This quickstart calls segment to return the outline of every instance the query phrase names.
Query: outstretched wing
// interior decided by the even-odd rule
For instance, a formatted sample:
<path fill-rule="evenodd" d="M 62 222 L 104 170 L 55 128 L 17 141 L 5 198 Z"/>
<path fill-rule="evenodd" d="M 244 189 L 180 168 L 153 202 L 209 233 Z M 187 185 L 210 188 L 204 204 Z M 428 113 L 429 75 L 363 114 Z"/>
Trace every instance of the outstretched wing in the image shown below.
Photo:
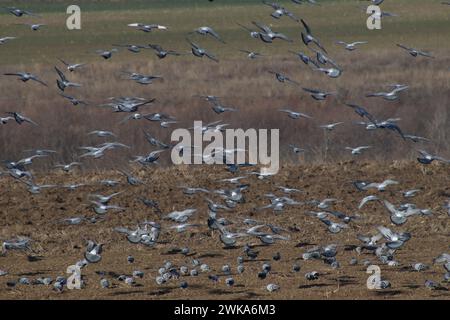
<path fill-rule="evenodd" d="M 55 69 L 59 76 L 63 82 L 66 82 L 67 80 L 63 72 L 60 70 L 55 66 Z"/>

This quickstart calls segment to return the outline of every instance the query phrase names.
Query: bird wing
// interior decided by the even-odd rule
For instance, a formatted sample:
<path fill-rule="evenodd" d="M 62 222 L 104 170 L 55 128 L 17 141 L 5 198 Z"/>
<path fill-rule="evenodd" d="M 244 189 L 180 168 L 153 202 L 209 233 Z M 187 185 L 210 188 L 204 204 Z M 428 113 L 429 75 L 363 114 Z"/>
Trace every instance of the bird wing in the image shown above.
<path fill-rule="evenodd" d="M 206 51 L 205 50 L 205 55 L 210 59 L 216 62 L 220 62 L 219 61 L 215 56 L 210 53 Z"/>
<path fill-rule="evenodd" d="M 426 57 L 434 58 L 429 52 L 421 51 L 417 51 L 418 53 L 419 54 Z"/>
<path fill-rule="evenodd" d="M 412 49 L 410 48 L 409 48 L 401 44 L 397 44 L 397 46 L 406 50 L 409 51 Z"/>
<path fill-rule="evenodd" d="M 386 208 L 391 214 L 395 214 L 397 211 L 394 205 L 387 201 L 388 200 L 383 200 L 383 202 Z"/>
<path fill-rule="evenodd" d="M 35 76 L 34 75 L 31 79 L 45 86 L 49 86 L 47 84 Z"/>
<path fill-rule="evenodd" d="M 397 132 L 401 135 L 404 140 L 406 140 L 405 136 L 404 136 L 402 131 L 398 125 L 391 123 L 389 123 L 385 125 L 386 128 Z"/>
<path fill-rule="evenodd" d="M 23 76 L 23 73 L 4 73 L 4 75 L 11 76 Z"/>
<path fill-rule="evenodd" d="M 237 23 L 237 24 L 249 32 L 253 32 L 251 29 L 239 23 Z"/>
<path fill-rule="evenodd" d="M 163 51 L 163 49 L 160 45 L 154 44 L 149 44 L 149 47 L 157 51 Z"/>
<path fill-rule="evenodd" d="M 64 60 L 60 58 L 57 60 L 60 60 L 64 65 L 69 66 L 70 64 L 64 61 Z"/>
<path fill-rule="evenodd" d="M 63 82 L 66 82 L 67 80 L 63 72 L 60 70 L 55 66 L 55 69 L 59 76 Z"/>
<path fill-rule="evenodd" d="M 311 93 L 316 94 L 320 93 L 320 91 L 313 89 L 305 88 L 301 88 L 305 91 Z"/>
<path fill-rule="evenodd" d="M 262 30 L 266 33 L 270 33 L 272 31 L 268 26 L 261 24 L 257 22 L 252 21 L 252 25 L 253 24 Z"/>
<path fill-rule="evenodd" d="M 37 126 L 38 126 L 38 124 L 29 118 L 22 116 L 23 121 L 25 121 Z"/>
<path fill-rule="evenodd" d="M 389 229 L 385 227 L 381 226 L 380 226 L 377 228 L 379 232 L 383 235 L 383 237 L 387 238 L 388 240 L 392 239 L 393 235 L 392 231 Z"/>
<path fill-rule="evenodd" d="M 311 31 L 309 27 L 303 19 L 300 20 L 303 25 L 305 29 L 308 34 L 311 34 Z"/>
<path fill-rule="evenodd" d="M 215 32 L 212 28 L 208 28 L 208 32 L 215 38 L 220 41 L 223 42 L 223 41 L 217 32 Z"/>
<path fill-rule="evenodd" d="M 193 47 L 196 49 L 200 49 L 200 47 L 199 46 L 188 39 L 186 39 L 191 45 Z"/>

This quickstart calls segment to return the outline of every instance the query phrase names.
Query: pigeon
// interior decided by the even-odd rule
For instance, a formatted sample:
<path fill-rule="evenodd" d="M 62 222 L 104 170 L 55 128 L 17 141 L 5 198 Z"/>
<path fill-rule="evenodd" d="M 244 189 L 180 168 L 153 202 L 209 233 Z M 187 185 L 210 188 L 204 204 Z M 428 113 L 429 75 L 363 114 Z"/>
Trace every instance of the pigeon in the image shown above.
<path fill-rule="evenodd" d="M 257 52 L 245 50 L 238 50 L 241 52 L 245 53 L 249 59 L 255 59 L 262 56 L 262 54 Z"/>
<path fill-rule="evenodd" d="M 371 196 L 367 196 L 362 199 L 358 207 L 358 209 L 362 209 L 363 206 L 367 203 L 371 201 L 377 201 L 381 199 L 379 198 L 378 197 L 374 195 L 369 195 Z"/>
<path fill-rule="evenodd" d="M 357 45 L 366 44 L 369 42 L 365 41 L 358 41 L 351 43 L 347 43 L 343 41 L 338 41 L 337 44 L 343 45 L 345 49 L 349 51 L 353 51 L 356 50 L 357 46 L 356 48 Z"/>
<path fill-rule="evenodd" d="M 273 283 L 269 284 L 266 287 L 266 289 L 270 292 L 278 291 L 280 288 L 280 286 L 275 284 L 271 284 Z"/>
<path fill-rule="evenodd" d="M 398 133 L 405 141 L 406 139 L 402 131 L 399 126 L 391 121 L 384 121 L 382 122 L 376 123 L 375 128 L 386 129 L 388 129 Z"/>
<path fill-rule="evenodd" d="M 86 105 L 84 106 L 88 105 L 87 103 L 72 96 L 70 96 L 60 93 L 60 95 L 68 100 L 75 106 L 82 105 Z"/>
<path fill-rule="evenodd" d="M 136 23 L 132 23 L 127 25 L 130 27 L 133 27 L 139 30 L 147 33 L 153 31 L 154 29 L 159 30 L 168 30 L 168 27 L 166 26 L 161 25 L 157 24 L 150 24 Z"/>
<path fill-rule="evenodd" d="M 197 210 L 198 209 L 186 209 L 182 211 L 174 211 L 166 215 L 165 219 L 169 219 L 175 222 L 183 223 L 187 221 Z"/>
<path fill-rule="evenodd" d="M 391 185 L 395 185 L 399 184 L 399 182 L 391 179 L 386 179 L 388 180 L 385 180 L 381 183 L 369 183 L 361 187 L 362 190 L 367 190 L 373 188 L 377 189 L 379 191 L 385 191 L 387 187 Z"/>
<path fill-rule="evenodd" d="M 307 92 L 316 100 L 320 101 L 325 100 L 328 96 L 336 94 L 333 92 L 327 92 L 316 89 L 303 88 L 303 90 Z"/>
<path fill-rule="evenodd" d="M 22 24 L 28 26 L 32 31 L 36 31 L 41 30 L 39 29 L 43 26 L 47 26 L 44 24 L 32 24 L 24 23 L 26 24 Z"/>
<path fill-rule="evenodd" d="M 21 80 L 22 82 L 26 82 L 30 80 L 36 81 L 37 82 L 45 86 L 48 86 L 45 82 L 41 80 L 36 76 L 30 73 L 26 72 L 20 72 L 16 73 L 4 73 L 4 75 L 11 76 L 16 76 L 20 78 L 17 80 Z"/>
<path fill-rule="evenodd" d="M 177 233 L 181 233 L 187 231 L 189 228 L 194 227 L 198 227 L 202 225 L 197 224 L 193 224 L 185 223 L 183 224 L 182 224 L 170 226 L 170 229 L 172 229 L 176 231 Z"/>
<path fill-rule="evenodd" d="M 61 79 L 57 79 L 57 85 L 60 90 L 63 91 L 67 88 L 70 87 L 81 87 L 81 84 L 75 83 L 68 81 L 63 72 L 56 67 L 55 68 L 55 69 L 58 74 L 60 78 Z"/>
<path fill-rule="evenodd" d="M 301 37 L 303 42 L 307 47 L 311 42 L 313 43 L 324 52 L 327 53 L 327 52 L 325 49 L 316 38 L 312 35 L 310 27 L 309 27 L 303 19 L 301 19 L 301 23 L 302 23 L 305 29 L 305 33 L 301 32 Z"/>
<path fill-rule="evenodd" d="M 8 37 L 4 37 L 0 38 L 0 45 L 6 44 L 8 42 L 12 40 L 16 39 L 18 38 L 14 37 L 6 36 Z"/>
<path fill-rule="evenodd" d="M 143 183 L 141 180 L 133 176 L 129 173 L 123 170 L 117 170 L 126 176 L 128 184 L 132 186 L 137 186 Z"/>
<path fill-rule="evenodd" d="M 230 107 L 226 107 L 221 104 L 218 102 L 213 102 L 212 110 L 217 114 L 221 114 L 225 112 L 233 112 L 238 111 L 237 109 Z"/>
<path fill-rule="evenodd" d="M 140 53 L 141 51 L 141 49 L 145 49 L 149 47 L 146 46 L 130 44 L 113 44 L 114 47 L 123 47 L 127 49 L 129 51 L 133 53 Z"/>
<path fill-rule="evenodd" d="M 419 189 L 412 189 L 410 190 L 402 191 L 402 193 L 403 197 L 407 198 L 411 198 L 416 196 L 421 190 Z"/>
<path fill-rule="evenodd" d="M 84 256 L 86 260 L 90 263 L 96 263 L 100 261 L 102 257 L 101 256 L 103 244 L 98 244 L 92 240 L 88 240 L 85 253 Z"/>
<path fill-rule="evenodd" d="M 420 155 L 417 159 L 419 163 L 427 165 L 432 163 L 433 161 L 437 161 L 445 163 L 450 163 L 450 160 L 447 160 L 439 156 L 429 154 L 429 153 L 424 150 L 420 150 L 418 151 Z"/>
<path fill-rule="evenodd" d="M 5 112 L 8 114 L 12 115 L 15 121 L 20 125 L 25 122 L 30 123 L 36 126 L 38 126 L 38 124 L 29 118 L 26 117 L 19 113 L 15 112 Z"/>
<path fill-rule="evenodd" d="M 249 32 L 250 36 L 251 37 L 255 39 L 258 39 L 260 36 L 260 32 L 251 30 L 251 29 L 239 23 L 236 24 L 238 25 L 242 28 Z"/>
<path fill-rule="evenodd" d="M 408 89 L 410 87 L 406 85 L 397 85 L 392 91 L 388 92 L 378 92 L 371 94 L 366 95 L 366 97 L 381 97 L 386 100 L 391 101 L 399 99 L 397 93 Z"/>
<path fill-rule="evenodd" d="M 18 7 L 6 7 L 5 9 L 10 13 L 17 17 L 21 17 L 25 15 L 31 16 L 35 16 L 39 17 L 40 16 L 30 11 L 17 8 Z"/>
<path fill-rule="evenodd" d="M 418 271 L 419 272 L 424 271 L 429 269 L 429 266 L 422 263 L 414 263 L 416 264 L 412 264 L 412 268 L 414 271 Z"/>
<path fill-rule="evenodd" d="M 404 224 L 407 220 L 407 218 L 413 215 L 416 215 L 420 213 L 420 210 L 418 209 L 413 208 L 409 207 L 406 211 L 396 209 L 395 206 L 386 200 L 383 200 L 383 203 L 391 215 L 390 216 L 391 221 L 396 225 L 400 225 Z"/>
<path fill-rule="evenodd" d="M 299 19 L 292 13 L 283 7 L 282 7 L 276 3 L 272 3 L 264 1 L 263 2 L 263 3 L 273 8 L 275 11 L 271 13 L 271 16 L 276 19 L 279 19 L 283 16 L 287 16 L 294 20 L 294 21 L 299 22 Z"/>
<path fill-rule="evenodd" d="M 106 196 L 99 194 L 91 194 L 87 197 L 91 198 L 95 198 L 98 203 L 105 204 L 105 205 L 109 203 L 112 198 L 122 193 L 123 192 L 116 192 Z"/>
<path fill-rule="evenodd" d="M 167 50 L 163 49 L 160 45 L 154 44 L 149 44 L 148 47 L 154 50 L 156 54 L 159 59 L 163 59 L 167 57 L 168 55 L 179 56 L 182 54 L 172 50 Z"/>
<path fill-rule="evenodd" d="M 125 208 L 114 205 L 110 205 L 104 204 L 98 201 L 91 201 L 92 207 L 95 213 L 99 215 L 103 215 L 107 213 L 109 211 L 107 210 L 124 211 L 125 209 Z"/>
<path fill-rule="evenodd" d="M 355 113 L 359 115 L 361 118 L 365 117 L 372 123 L 376 125 L 376 121 L 375 119 L 367 110 L 360 106 L 355 104 L 347 104 L 345 105 L 353 109 Z"/>
<path fill-rule="evenodd" d="M 282 74 L 281 73 L 270 70 L 269 69 L 269 73 L 274 74 L 277 80 L 282 83 L 287 82 L 292 83 L 298 85 L 299 85 L 299 83 Z"/>
<path fill-rule="evenodd" d="M 421 56 L 431 58 L 435 58 L 428 52 L 427 52 L 412 48 L 405 46 L 401 44 L 397 44 L 397 46 L 407 51 L 411 56 L 416 57 Z"/>
<path fill-rule="evenodd" d="M 419 142 L 429 142 L 430 140 L 426 138 L 419 136 L 407 134 L 404 134 L 404 138 L 407 139 L 408 139 L 416 143 Z"/>
<path fill-rule="evenodd" d="M 306 150 L 298 147 L 294 145 L 290 144 L 289 147 L 295 154 L 299 154 L 305 152 L 306 152 Z"/>
<path fill-rule="evenodd" d="M 289 118 L 293 119 L 297 119 L 304 118 L 311 119 L 312 117 L 306 114 L 300 112 L 296 112 L 289 109 L 281 109 L 278 111 L 282 112 L 287 113 Z"/>
<path fill-rule="evenodd" d="M 319 5 L 316 0 L 291 0 L 292 2 L 296 4 L 300 4 L 307 3 L 313 5 Z"/>
<path fill-rule="evenodd" d="M 319 273 L 316 271 L 311 271 L 313 272 L 309 272 L 305 274 L 305 278 L 310 281 L 316 280 L 319 279 Z"/>
<path fill-rule="evenodd" d="M 319 127 L 328 131 L 333 131 L 336 127 L 337 126 L 341 124 L 343 124 L 343 122 L 336 122 L 338 123 L 333 123 L 324 125 L 320 125 Z"/>
<path fill-rule="evenodd" d="M 9 117 L 0 117 L 0 125 L 4 125 L 7 124 L 10 120 L 14 120 L 14 117 L 7 116 Z"/>
<path fill-rule="evenodd" d="M 293 42 L 293 41 L 283 34 L 278 32 L 274 32 L 271 28 L 266 25 L 256 22 L 251 22 L 260 29 L 261 29 L 261 32 L 256 33 L 262 41 L 266 43 L 271 43 L 276 39 L 280 39 L 289 42 Z"/>
<path fill-rule="evenodd" d="M 211 27 L 206 26 L 202 26 L 194 30 L 197 34 L 204 35 L 204 36 L 209 35 L 216 39 L 217 40 L 225 44 L 225 43 L 222 39 L 218 34 L 218 33 L 214 31 Z"/>
<path fill-rule="evenodd" d="M 210 59 L 216 62 L 220 62 L 219 61 L 215 56 L 210 53 L 205 49 L 202 48 L 196 44 L 187 39 L 191 46 L 191 50 L 193 55 L 201 58 L 205 56 Z"/>
<path fill-rule="evenodd" d="M 83 63 L 78 63 L 74 64 L 70 63 L 67 62 L 62 59 L 59 59 L 66 67 L 69 72 L 73 72 L 82 67 L 86 65 Z"/>
<path fill-rule="evenodd" d="M 5 240 L 2 244 L 2 251 L 5 252 L 8 250 L 31 250 L 30 245 L 31 239 L 26 237 L 17 237 L 17 238 L 9 240 Z"/>
<path fill-rule="evenodd" d="M 372 147 L 370 146 L 360 146 L 355 148 L 347 147 L 344 149 L 349 150 L 350 150 L 352 155 L 361 155 L 363 150 L 369 149 Z"/>
<path fill-rule="evenodd" d="M 378 230 L 381 234 L 387 241 L 386 246 L 390 249 L 398 249 L 404 245 L 411 237 L 411 233 L 396 233 L 392 231 L 388 228 L 381 226 L 377 228 Z"/>
<path fill-rule="evenodd" d="M 110 50 L 96 50 L 96 53 L 102 57 L 106 60 L 112 58 L 113 53 L 117 52 L 119 51 L 115 48 L 114 48 Z"/>
<path fill-rule="evenodd" d="M 336 223 L 331 221 L 327 219 L 320 219 L 320 221 L 324 223 L 328 227 L 328 231 L 334 234 L 341 232 L 343 228 L 347 228 L 349 227 L 345 224 Z"/>

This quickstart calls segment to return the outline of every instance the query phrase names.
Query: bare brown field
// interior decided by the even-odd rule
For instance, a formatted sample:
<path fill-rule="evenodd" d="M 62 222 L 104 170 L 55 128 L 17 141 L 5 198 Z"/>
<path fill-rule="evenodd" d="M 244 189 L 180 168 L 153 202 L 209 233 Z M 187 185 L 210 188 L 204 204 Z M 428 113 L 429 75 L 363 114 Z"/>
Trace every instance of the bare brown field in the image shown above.
<path fill-rule="evenodd" d="M 344 299 L 449 299 L 448 283 L 442 282 L 444 270 L 442 265 L 432 263 L 433 259 L 449 249 L 449 219 L 446 211 L 441 208 L 442 202 L 450 196 L 448 166 L 432 165 L 425 168 L 414 163 L 398 162 L 382 165 L 371 162 L 357 163 L 350 161 L 336 165 L 296 166 L 285 166 L 277 176 L 262 181 L 253 177 L 248 178 L 249 190 L 244 192 L 246 201 L 231 212 L 218 215 L 236 223 L 230 229 L 240 228 L 244 216 L 290 229 L 291 240 L 278 242 L 270 246 L 261 246 L 258 240 L 248 240 L 259 253 L 257 260 L 244 262 L 245 270 L 243 274 L 236 274 L 237 256 L 244 256 L 242 247 L 246 241 L 239 241 L 237 248 L 224 250 L 217 233 L 211 233 L 206 226 L 207 206 L 202 195 L 186 196 L 176 187 L 181 185 L 200 186 L 213 190 L 223 185 L 214 181 L 230 176 L 222 167 L 181 167 L 134 172 L 146 183 L 139 187 L 131 187 L 115 172 L 61 175 L 52 173 L 35 177 L 39 182 L 62 184 L 70 182 L 83 182 L 91 184 L 72 192 L 51 189 L 39 195 L 29 195 L 23 185 L 6 177 L 0 178 L 0 240 L 21 235 L 32 238 L 33 256 L 41 257 L 36 261 L 28 261 L 26 253 L 10 251 L 0 258 L 0 268 L 10 274 L 0 277 L 0 299 Z M 292 197 L 301 201 L 333 197 L 341 200 L 332 208 L 350 214 L 358 213 L 362 216 L 349 224 L 349 228 L 336 235 L 328 233 L 324 225 L 304 213 L 315 209 L 307 205 L 287 208 L 284 212 L 277 214 L 269 210 L 255 212 L 254 208 L 269 203 L 262 194 L 274 191 L 278 184 L 302 189 L 306 192 Z M 426 217 L 412 217 L 402 226 L 391 225 L 386 209 L 379 203 L 371 203 L 360 211 L 356 209 L 360 199 L 369 193 L 357 191 L 350 183 L 355 180 L 381 181 L 388 178 L 398 180 L 400 184 L 376 195 L 397 204 L 400 190 L 411 188 L 424 188 L 412 201 L 420 208 L 433 208 L 433 215 Z M 66 268 L 82 258 L 86 239 L 91 239 L 105 244 L 101 262 L 87 266 L 82 271 L 86 287 L 80 290 L 65 290 L 61 293 L 54 291 L 51 286 L 38 285 L 7 287 L 5 282 L 16 281 L 20 276 L 29 278 L 65 276 Z M 361 244 L 356 238 L 356 234 L 374 234 L 378 225 L 412 233 L 412 238 L 394 255 L 401 265 L 393 267 L 382 265 L 374 255 L 366 251 L 359 255 L 353 249 Z M 114 190 L 125 191 L 113 203 L 127 208 L 124 213 L 108 213 L 103 220 L 93 224 L 87 222 L 77 226 L 68 226 L 60 223 L 61 219 L 81 215 L 91 217 L 95 215 L 87 206 L 87 194 L 96 192 L 108 193 L 112 190 L 100 186 L 95 182 L 108 177 L 123 181 Z M 157 200 L 163 213 L 193 207 L 199 209 L 190 222 L 202 224 L 198 229 L 179 234 L 169 230 L 169 223 L 137 200 L 138 195 Z M 153 220 L 162 223 L 162 232 L 159 243 L 153 248 L 129 244 L 123 236 L 113 231 L 116 226 L 134 227 L 138 221 Z M 159 267 L 169 260 L 176 266 L 187 265 L 191 270 L 193 257 L 209 265 L 212 271 L 194 277 L 183 277 L 158 286 L 155 279 Z M 337 259 L 342 267 L 335 270 L 319 260 L 303 261 L 300 256 L 314 245 L 326 245 L 333 243 L 338 245 Z M 367 275 L 364 260 L 380 265 L 383 279 L 388 279 L 393 287 L 383 290 L 367 290 L 366 285 Z M 133 287 L 117 280 L 119 274 L 130 274 L 135 270 L 142 270 L 146 275 Z M 221 266 L 226 263 L 231 266 L 235 285 L 227 288 Z M 272 264 L 272 270 L 264 280 L 258 279 L 257 274 L 264 262 Z M 170 248 L 189 246 L 192 255 L 169 254 Z M 412 271 L 410 265 L 418 262 L 429 265 L 430 269 L 422 272 Z M 427 279 L 442 285 L 441 290 L 429 290 L 423 285 Z M 102 276 L 108 279 L 114 284 L 111 289 L 101 289 L 99 282 Z M 320 273 L 319 280 L 307 281 L 304 274 L 313 270 Z M 280 291 L 269 293 L 265 288 L 270 282 L 280 285 Z M 216 285 L 208 279 L 208 274 L 220 275 Z M 294 263 L 301 265 L 301 271 L 296 273 L 291 270 Z M 189 283 L 188 289 L 178 288 L 181 280 Z M 128 254 L 136 257 L 133 265 L 127 262 Z M 278 251 L 281 255 L 280 261 L 273 261 L 272 257 Z M 348 263 L 353 256 L 359 263 L 353 266 Z"/>
<path fill-rule="evenodd" d="M 63 7 L 64 1 L 43 16 L 50 26 L 34 35 L 17 24 L 14 16 L 1 16 L 5 34 L 19 35 L 17 41 L 1 47 L 1 73 L 23 70 L 33 72 L 49 83 L 50 89 L 35 83 L 24 84 L 5 76 L 0 77 L 0 112 L 20 111 L 37 122 L 39 127 L 10 123 L 0 127 L 0 160 L 22 159 L 24 148 L 51 148 L 60 152 L 55 162 L 78 160 L 79 147 L 98 143 L 85 134 L 94 129 L 113 130 L 120 141 L 132 145 L 130 152 L 115 154 L 97 162 L 86 162 L 84 167 L 92 169 L 126 164 L 132 156 L 149 152 L 149 145 L 143 138 L 142 128 L 168 143 L 172 128 L 191 127 L 194 120 L 213 121 L 221 119 L 232 128 L 280 128 L 283 160 L 297 162 L 297 158 L 289 153 L 288 145 L 292 143 L 308 150 L 301 160 L 308 163 L 347 160 L 352 157 L 343 148 L 369 144 L 375 147 L 361 156 L 364 160 L 414 159 L 417 148 L 449 157 L 448 96 L 450 59 L 447 46 L 448 29 L 440 27 L 448 22 L 448 14 L 438 0 L 426 6 L 419 6 L 420 1 L 397 1 L 384 7 L 400 16 L 384 21 L 381 31 L 367 31 L 360 1 L 325 2 L 323 6 L 295 7 L 286 0 L 283 4 L 309 21 L 318 37 L 323 41 L 331 56 L 345 71 L 339 79 L 331 79 L 307 66 L 287 50 L 301 51 L 312 54 L 299 40 L 300 26 L 290 19 L 275 20 L 269 17 L 270 8 L 257 3 L 251 5 L 209 6 L 180 7 L 137 9 L 130 5 L 129 10 L 110 11 L 107 2 L 98 2 L 97 11 L 83 12 L 83 30 L 70 32 L 63 28 L 65 15 L 53 12 Z M 220 63 L 184 56 L 158 60 L 150 50 L 136 55 L 123 50 L 105 62 L 93 52 L 100 48 L 110 48 L 113 43 L 159 44 L 183 52 L 190 52 L 186 37 L 200 22 L 213 26 L 228 42 L 226 46 L 212 39 L 192 37 L 219 57 Z M 108 109 L 97 107 L 113 96 L 140 96 L 158 99 L 153 105 L 142 109 L 142 113 L 163 112 L 175 116 L 179 122 L 168 129 L 162 129 L 157 124 L 142 120 L 119 124 L 125 114 L 114 114 Z M 365 132 L 364 128 L 352 122 L 362 120 L 345 106 L 347 102 L 361 104 L 378 119 L 401 118 L 399 125 L 404 132 L 429 138 L 433 142 L 425 144 L 406 142 L 391 132 Z M 68 89 L 67 93 L 90 103 L 88 107 L 75 107 L 58 95 L 54 67 L 59 64 L 57 57 L 89 63 L 86 67 L 70 75 L 70 80 L 82 83 L 82 88 Z M 268 46 L 252 38 L 235 23 L 249 24 L 253 20 L 269 23 L 295 40 L 293 44 L 278 42 Z M 305 87 L 335 91 L 339 94 L 322 102 L 315 101 L 296 86 L 278 83 L 267 70 L 282 71 Z M 405 83 L 411 87 L 395 103 L 376 98 L 365 98 L 365 94 L 382 90 L 390 83 Z M 170 25 L 170 32 L 147 35 L 128 28 L 125 24 L 137 21 L 158 21 Z M 216 115 L 206 102 L 192 96 L 196 94 L 211 94 L 223 97 L 223 104 L 240 109 L 235 113 Z M 160 75 L 165 79 L 144 87 L 121 78 L 120 72 L 125 70 Z M 394 44 L 403 43 L 433 52 L 435 59 L 413 58 Z M 368 44 L 353 52 L 348 52 L 334 43 L 338 40 L 369 40 Z M 292 120 L 277 110 L 286 107 L 312 115 L 312 120 Z M 329 150 L 325 153 L 325 136 L 319 125 L 339 121 L 346 122 L 328 136 Z M 250 62 L 237 49 L 251 49 L 263 53 L 264 57 Z M 53 163 L 37 161 L 34 168 L 49 169 Z"/>

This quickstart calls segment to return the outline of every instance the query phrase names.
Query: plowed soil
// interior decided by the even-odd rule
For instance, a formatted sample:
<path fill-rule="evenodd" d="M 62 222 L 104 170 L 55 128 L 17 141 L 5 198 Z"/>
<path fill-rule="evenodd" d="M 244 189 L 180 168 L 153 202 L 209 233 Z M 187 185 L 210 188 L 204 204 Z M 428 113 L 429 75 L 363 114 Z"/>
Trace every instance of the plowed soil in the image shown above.
<path fill-rule="evenodd" d="M 235 231 L 243 228 L 242 218 L 250 217 L 259 221 L 274 224 L 290 230 L 290 240 L 277 242 L 270 246 L 262 246 L 257 238 L 240 239 L 236 248 L 224 249 L 217 232 L 210 232 L 206 223 L 208 212 L 204 194 L 186 195 L 177 186 L 203 187 L 212 190 L 229 186 L 216 181 L 233 176 L 222 167 L 184 167 L 136 169 L 133 173 L 146 183 L 138 187 L 129 186 L 122 175 L 114 171 L 94 173 L 76 172 L 66 174 L 54 173 L 35 173 L 37 182 L 49 184 L 88 183 L 72 192 L 62 188 L 45 190 L 36 195 L 28 193 L 24 185 L 7 176 L 0 177 L 0 239 L 4 240 L 20 236 L 30 237 L 33 252 L 9 251 L 0 258 L 0 269 L 9 273 L 0 277 L 0 299 L 328 299 L 450 299 L 449 286 L 443 279 L 445 271 L 442 265 L 433 263 L 433 259 L 445 252 L 449 252 L 450 234 L 449 214 L 441 207 L 450 195 L 449 167 L 442 165 L 421 166 L 415 163 L 397 163 L 383 164 L 348 162 L 332 165 L 283 167 L 278 175 L 260 181 L 254 174 L 242 181 L 251 185 L 245 192 L 245 202 L 232 211 L 217 214 L 234 222 L 228 229 Z M 302 189 L 305 193 L 293 194 L 292 198 L 301 201 L 316 199 L 335 198 L 340 200 L 332 208 L 350 215 L 359 214 L 360 218 L 351 222 L 348 228 L 337 234 L 331 234 L 319 220 L 304 213 L 320 210 L 310 205 L 290 206 L 280 213 L 254 209 L 270 203 L 264 194 L 271 192 L 282 195 L 277 189 L 279 185 Z M 66 276 L 67 267 L 82 259 L 87 238 L 105 244 L 100 263 L 87 265 L 82 271 L 85 287 L 80 290 L 55 291 L 52 285 L 25 285 L 7 286 L 7 282 L 16 281 L 21 277 L 30 278 Z M 396 266 L 383 265 L 373 253 L 364 251 L 359 255 L 353 248 L 362 244 L 356 238 L 356 234 L 374 234 L 380 224 L 396 231 L 410 232 L 413 238 L 394 254 L 400 265 Z M 358 212 L 357 208 L 361 199 L 368 194 L 375 194 L 397 205 L 403 202 L 412 202 L 420 208 L 433 209 L 433 216 L 411 216 L 403 226 L 393 226 L 382 203 L 371 202 Z M 62 219 L 77 216 L 94 217 L 95 213 L 89 206 L 88 194 L 93 193 L 109 194 L 116 191 L 124 191 L 110 202 L 127 208 L 123 213 L 108 212 L 103 219 L 95 223 L 86 222 L 72 226 L 61 223 Z M 158 244 L 152 248 L 129 243 L 123 235 L 113 231 L 114 227 L 122 226 L 132 228 L 145 219 L 162 223 L 162 232 Z M 159 269 L 167 260 L 176 266 L 187 265 L 191 270 L 193 258 L 211 266 L 210 274 L 219 275 L 219 283 L 214 283 L 208 279 L 208 273 L 201 273 L 196 277 L 186 276 L 159 286 L 155 281 Z M 335 270 L 320 260 L 301 260 L 302 253 L 316 245 L 326 245 L 333 243 L 338 245 L 337 258 L 342 266 Z M 202 224 L 183 233 L 176 233 L 167 227 L 176 224 L 161 218 L 170 211 L 198 208 L 189 222 Z M 366 285 L 368 276 L 364 260 L 380 266 L 382 278 L 391 281 L 391 288 L 383 290 L 369 290 Z M 389 186 L 386 191 L 358 191 L 351 183 L 356 180 L 379 182 L 389 178 L 399 181 L 399 185 Z M 237 257 L 242 256 L 245 243 L 252 245 L 259 254 L 256 260 L 243 262 L 246 269 L 243 274 L 236 274 Z M 117 276 L 123 274 L 129 275 L 135 270 L 142 270 L 145 274 L 133 287 L 117 280 Z M 138 196 L 158 200 L 162 212 L 161 216 L 143 205 Z M 235 282 L 234 287 L 227 287 L 220 267 L 225 264 L 230 264 Z M 264 262 L 269 262 L 273 268 L 265 280 L 258 279 L 257 274 Z M 414 198 L 404 199 L 399 191 L 418 188 L 423 190 Z M 117 179 L 121 184 L 113 188 L 102 186 L 97 182 L 106 178 Z M 113 285 L 110 289 L 101 289 L 99 272 L 103 272 Z M 430 269 L 422 272 L 412 271 L 410 264 L 418 262 L 429 265 Z M 190 247 L 190 255 L 171 254 L 170 249 Z M 304 274 L 311 271 L 319 272 L 320 278 L 312 282 L 305 279 Z M 442 287 L 437 290 L 425 288 L 425 280 L 432 280 Z M 280 290 L 270 293 L 265 288 L 270 283 L 279 284 Z M 300 272 L 292 272 L 292 266 L 296 263 L 301 266 Z M 185 289 L 178 288 L 181 281 L 187 281 L 189 287 Z M 359 264 L 351 266 L 349 262 L 352 257 L 357 258 Z M 282 258 L 276 262 L 272 258 L 277 251 Z M 219 202 L 221 197 L 212 194 L 207 196 Z M 130 254 L 135 258 L 134 264 L 126 261 Z"/>

